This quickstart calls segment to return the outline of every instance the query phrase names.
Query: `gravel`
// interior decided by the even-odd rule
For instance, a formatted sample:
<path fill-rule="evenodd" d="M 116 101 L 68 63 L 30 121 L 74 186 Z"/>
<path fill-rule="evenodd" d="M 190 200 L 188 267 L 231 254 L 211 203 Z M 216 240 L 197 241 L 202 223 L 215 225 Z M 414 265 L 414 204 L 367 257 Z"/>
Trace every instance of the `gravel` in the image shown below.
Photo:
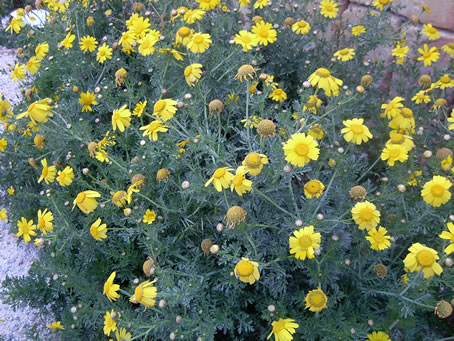
<path fill-rule="evenodd" d="M 26 244 L 22 239 L 18 244 L 18 239 L 15 234 L 9 232 L 11 228 L 10 224 L 0 221 L 0 283 L 7 277 L 5 276 L 16 277 L 27 276 L 30 267 L 33 262 L 38 259 L 37 247 L 31 242 Z M 25 334 L 35 322 L 41 326 L 38 329 L 41 340 L 51 340 L 50 332 L 44 325 L 49 324 L 53 321 L 49 316 L 44 316 L 34 309 L 27 307 L 23 308 L 19 308 L 15 311 L 9 306 L 0 302 L 0 320 L 4 320 L 0 325 L 0 340 L 5 341 L 19 341 L 28 340 Z M 0 93 L 4 93 L 4 98 L 13 103 L 17 102 L 20 98 L 21 94 L 17 83 L 12 82 L 9 76 L 10 72 L 9 67 L 15 65 L 15 51 L 0 47 Z M 16 230 L 13 221 L 12 224 L 12 231 Z M 0 128 L 0 138 L 2 134 L 2 125 Z M 0 192 L 0 198 L 5 194 Z M 0 210 L 5 206 L 0 205 Z"/>

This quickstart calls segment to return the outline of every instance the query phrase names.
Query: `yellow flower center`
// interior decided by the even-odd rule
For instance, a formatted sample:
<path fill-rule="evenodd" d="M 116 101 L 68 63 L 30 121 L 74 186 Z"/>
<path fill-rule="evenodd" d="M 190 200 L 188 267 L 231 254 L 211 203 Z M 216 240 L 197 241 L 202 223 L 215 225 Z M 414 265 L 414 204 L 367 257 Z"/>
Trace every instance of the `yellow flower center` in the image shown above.
<path fill-rule="evenodd" d="M 379 3 L 382 5 L 388 5 L 390 0 L 379 0 Z"/>
<path fill-rule="evenodd" d="M 185 27 L 181 27 L 178 31 L 178 35 L 183 38 L 189 36 L 191 32 L 191 30 L 189 28 Z"/>
<path fill-rule="evenodd" d="M 389 152 L 389 156 L 392 158 L 397 158 L 399 157 L 401 152 L 400 153 L 400 149 L 391 149 Z"/>
<path fill-rule="evenodd" d="M 117 112 L 115 113 L 113 119 L 114 117 L 114 121 L 116 121 L 120 120 L 121 116 L 119 112 Z"/>
<path fill-rule="evenodd" d="M 427 32 L 430 34 L 434 34 L 438 31 L 433 27 L 429 27 L 428 29 L 427 27 Z"/>
<path fill-rule="evenodd" d="M 214 176 L 213 174 L 214 178 L 220 178 L 224 176 L 226 172 L 226 170 L 222 168 L 218 169 L 217 169 L 214 174 Z"/>
<path fill-rule="evenodd" d="M 48 167 L 44 167 L 42 171 L 42 175 L 43 177 L 47 177 L 48 173 Z"/>
<path fill-rule="evenodd" d="M 454 49 L 454 43 L 448 43 L 447 46 L 449 49 Z"/>
<path fill-rule="evenodd" d="M 391 142 L 394 144 L 402 144 L 405 140 L 404 135 L 399 133 L 395 133 L 397 134 L 392 134 L 390 137 Z"/>
<path fill-rule="evenodd" d="M 202 36 L 196 36 L 194 39 L 194 43 L 197 44 L 201 44 L 205 41 L 204 40 Z"/>
<path fill-rule="evenodd" d="M 146 39 L 142 42 L 141 47 L 143 49 L 148 49 L 150 47 L 150 43 L 149 39 Z"/>
<path fill-rule="evenodd" d="M 298 25 L 299 29 L 300 27 L 301 29 L 306 27 L 307 25 L 307 23 L 305 22 L 299 22 Z"/>
<path fill-rule="evenodd" d="M 299 237 L 298 241 L 300 246 L 305 249 L 309 248 L 312 244 L 312 240 L 311 236 L 307 235 L 302 235 L 304 236 Z"/>
<path fill-rule="evenodd" d="M 411 118 L 413 117 L 413 113 L 411 109 L 407 108 L 404 108 L 402 109 L 400 114 L 405 118 Z"/>
<path fill-rule="evenodd" d="M 280 332 L 284 329 L 285 329 L 285 321 L 281 319 L 278 321 L 273 323 L 273 332 L 274 334 L 278 334 Z"/>
<path fill-rule="evenodd" d="M 241 277 L 248 276 L 249 276 L 253 273 L 254 267 L 250 262 L 242 260 L 238 265 L 237 270 L 237 271 Z"/>
<path fill-rule="evenodd" d="M 76 203 L 78 204 L 82 204 L 86 198 L 86 197 L 85 193 L 79 193 L 76 198 Z"/>
<path fill-rule="evenodd" d="M 420 266 L 426 267 L 430 266 L 435 262 L 435 258 L 433 254 L 430 251 L 426 250 L 421 250 L 416 254 L 416 258 Z"/>
<path fill-rule="evenodd" d="M 268 38 L 269 33 L 267 28 L 266 27 L 262 27 L 261 29 L 257 31 L 257 33 L 260 37 L 264 38 Z"/>
<path fill-rule="evenodd" d="M 329 71 L 330 70 L 328 70 L 324 68 L 318 68 L 315 73 L 321 78 L 327 78 L 331 77 L 331 75 Z"/>
<path fill-rule="evenodd" d="M 373 218 L 374 216 L 373 211 L 371 208 L 367 207 L 360 210 L 359 215 L 361 219 L 367 222 L 370 222 Z"/>
<path fill-rule="evenodd" d="M 384 235 L 383 235 L 379 233 L 378 233 L 373 236 L 374 240 L 378 243 L 383 243 L 385 240 Z"/>
<path fill-rule="evenodd" d="M 425 51 L 423 55 L 422 54 L 423 59 L 430 59 L 432 55 L 430 51 Z"/>
<path fill-rule="evenodd" d="M 233 183 L 235 187 L 239 187 L 242 186 L 243 182 L 243 175 L 237 174 L 239 175 L 235 175 L 233 179 Z"/>
<path fill-rule="evenodd" d="M 435 197 L 442 197 L 445 191 L 445 189 L 442 185 L 438 184 L 436 184 L 432 186 L 430 190 L 432 195 Z"/>
<path fill-rule="evenodd" d="M 155 131 L 156 130 L 160 127 L 160 123 L 156 121 L 155 121 L 151 123 L 148 129 L 151 131 Z"/>
<path fill-rule="evenodd" d="M 330 4 L 325 4 L 324 6 L 324 10 L 327 12 L 329 12 L 333 11 L 333 6 Z"/>
<path fill-rule="evenodd" d="M 306 156 L 309 152 L 309 148 L 306 144 L 302 143 L 299 143 L 295 148 L 295 153 L 299 156 Z"/>
<path fill-rule="evenodd" d="M 445 75 L 441 77 L 440 80 L 441 83 L 448 84 L 451 80 L 449 76 L 450 75 Z"/>
<path fill-rule="evenodd" d="M 185 77 L 189 77 L 191 75 L 192 71 L 192 67 L 191 66 L 187 66 L 189 67 L 186 67 L 184 71 L 184 75 Z"/>
<path fill-rule="evenodd" d="M 321 292 L 313 292 L 309 297 L 309 301 L 312 306 L 318 308 L 322 307 L 325 303 L 325 299 L 323 293 Z"/>
<path fill-rule="evenodd" d="M 44 228 L 46 223 L 44 219 L 41 217 L 39 217 L 38 220 L 38 227 L 40 228 Z"/>
<path fill-rule="evenodd" d="M 320 183 L 317 181 L 311 180 L 313 181 L 308 182 L 305 187 L 306 187 L 306 189 L 309 193 L 314 194 L 318 193 L 321 189 Z"/>
<path fill-rule="evenodd" d="M 349 54 L 349 50 L 347 49 L 343 49 L 339 51 L 339 54 L 344 56 Z"/>
<path fill-rule="evenodd" d="M 364 129 L 362 125 L 358 124 L 355 124 L 350 127 L 350 128 L 352 132 L 356 135 L 360 135 L 363 134 Z"/>
<path fill-rule="evenodd" d="M 250 168 L 259 168 L 261 164 L 261 159 L 259 154 L 254 152 L 249 154 L 248 154 L 246 158 L 246 165 Z"/>
<path fill-rule="evenodd" d="M 143 296 L 143 290 L 142 285 L 138 285 L 140 286 L 136 287 L 134 295 L 135 295 L 135 298 L 137 302 L 140 302 L 142 300 Z"/>
<path fill-rule="evenodd" d="M 161 112 L 165 109 L 166 105 L 166 104 L 165 100 L 158 100 L 154 106 L 155 113 L 156 112 Z"/>

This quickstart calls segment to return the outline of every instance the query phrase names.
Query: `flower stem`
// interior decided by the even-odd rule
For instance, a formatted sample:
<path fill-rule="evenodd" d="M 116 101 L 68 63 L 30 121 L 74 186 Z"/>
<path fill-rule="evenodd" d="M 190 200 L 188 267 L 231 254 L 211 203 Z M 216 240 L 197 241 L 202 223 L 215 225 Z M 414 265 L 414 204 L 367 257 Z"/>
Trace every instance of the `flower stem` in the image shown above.
<path fill-rule="evenodd" d="M 249 151 L 250 153 L 252 150 L 250 139 L 250 129 L 249 124 L 250 126 L 249 117 L 249 82 L 247 79 L 246 86 L 246 123 L 247 135 L 247 139 Z"/>

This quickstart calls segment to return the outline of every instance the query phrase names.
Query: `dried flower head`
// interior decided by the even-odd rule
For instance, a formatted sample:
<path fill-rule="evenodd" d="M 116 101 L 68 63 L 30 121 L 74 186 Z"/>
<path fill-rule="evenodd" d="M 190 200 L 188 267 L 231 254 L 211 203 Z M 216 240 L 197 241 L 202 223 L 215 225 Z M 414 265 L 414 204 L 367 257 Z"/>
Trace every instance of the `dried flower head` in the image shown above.
<path fill-rule="evenodd" d="M 235 228 L 238 225 L 245 220 L 247 213 L 242 207 L 238 206 L 234 206 L 230 208 L 229 208 L 224 218 L 225 219 L 227 223 L 227 227 L 231 229 Z"/>
<path fill-rule="evenodd" d="M 274 137 L 276 133 L 276 126 L 273 121 L 272 121 L 268 119 L 263 119 L 265 120 L 260 121 L 258 125 L 257 126 L 257 131 L 261 138 L 272 137 Z"/>
<path fill-rule="evenodd" d="M 154 273 L 155 269 L 155 264 L 153 259 L 149 257 L 143 264 L 143 271 L 145 275 L 145 276 L 149 277 Z"/>
<path fill-rule="evenodd" d="M 373 77 L 371 75 L 365 74 L 361 79 L 360 84 L 365 88 L 366 88 L 371 85 L 372 81 L 373 83 Z"/>
<path fill-rule="evenodd" d="M 203 249 L 204 256 L 208 256 L 210 252 L 210 249 L 213 244 L 213 241 L 209 239 L 204 239 L 203 241 L 202 239 L 201 245 L 202 251 Z"/>
<path fill-rule="evenodd" d="M 436 154 L 436 159 L 439 161 L 446 160 L 450 155 L 451 157 L 453 156 L 453 152 L 448 148 L 444 147 L 440 149 L 439 149 Z"/>
<path fill-rule="evenodd" d="M 385 265 L 381 264 L 376 264 L 373 269 L 374 269 L 374 271 L 379 278 L 384 279 L 386 276 L 388 272 L 387 267 Z"/>
<path fill-rule="evenodd" d="M 418 79 L 418 83 L 421 87 L 426 88 L 430 87 L 430 86 L 432 83 L 432 79 L 430 75 L 423 75 Z"/>
<path fill-rule="evenodd" d="M 350 196 L 353 200 L 357 200 L 360 201 L 365 200 L 365 199 L 367 195 L 367 190 L 363 187 L 359 185 L 356 185 L 351 188 L 349 192 Z"/>
<path fill-rule="evenodd" d="M 210 115 L 214 112 L 216 112 L 219 116 L 222 111 L 224 107 L 224 105 L 222 101 L 218 99 L 215 99 L 211 101 L 208 106 L 209 106 L 209 111 Z"/>
<path fill-rule="evenodd" d="M 259 69 L 255 69 L 252 65 L 246 64 L 244 65 L 243 65 L 239 68 L 237 73 L 235 77 L 234 78 L 235 80 L 239 79 L 241 82 L 248 79 L 248 77 L 253 78 L 253 77 Z"/>
<path fill-rule="evenodd" d="M 445 318 L 449 317 L 452 313 L 453 312 L 453 308 L 451 304 L 448 302 L 444 300 L 439 300 L 441 301 L 438 301 L 434 310 L 434 312 L 437 316 L 441 318 Z"/>

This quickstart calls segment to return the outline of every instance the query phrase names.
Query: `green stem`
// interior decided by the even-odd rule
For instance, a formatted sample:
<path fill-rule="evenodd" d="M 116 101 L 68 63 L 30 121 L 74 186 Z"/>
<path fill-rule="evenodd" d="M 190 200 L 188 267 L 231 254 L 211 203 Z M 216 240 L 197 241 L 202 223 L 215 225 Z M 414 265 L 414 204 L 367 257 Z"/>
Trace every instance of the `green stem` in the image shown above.
<path fill-rule="evenodd" d="M 381 159 L 380 155 L 375 162 L 362 174 L 360 178 L 356 180 L 356 183 L 359 183 L 370 171 L 378 162 L 378 161 L 382 160 Z"/>
<path fill-rule="evenodd" d="M 249 124 L 250 126 L 249 117 L 249 82 L 247 79 L 246 86 L 246 122 L 247 136 L 247 140 L 248 144 L 249 152 L 252 152 L 252 148 L 250 140 L 250 129 Z"/>
<path fill-rule="evenodd" d="M 168 212 L 179 213 L 179 211 L 171 209 L 170 209 L 155 202 L 148 197 L 139 192 L 138 191 L 137 195 L 148 201 L 155 206 L 163 210 Z"/>
<path fill-rule="evenodd" d="M 297 219 L 298 219 L 298 217 L 286 210 L 277 204 L 270 198 L 264 193 L 256 188 L 257 187 L 253 187 L 254 191 L 270 203 L 281 211 L 291 216 L 292 218 Z"/>

